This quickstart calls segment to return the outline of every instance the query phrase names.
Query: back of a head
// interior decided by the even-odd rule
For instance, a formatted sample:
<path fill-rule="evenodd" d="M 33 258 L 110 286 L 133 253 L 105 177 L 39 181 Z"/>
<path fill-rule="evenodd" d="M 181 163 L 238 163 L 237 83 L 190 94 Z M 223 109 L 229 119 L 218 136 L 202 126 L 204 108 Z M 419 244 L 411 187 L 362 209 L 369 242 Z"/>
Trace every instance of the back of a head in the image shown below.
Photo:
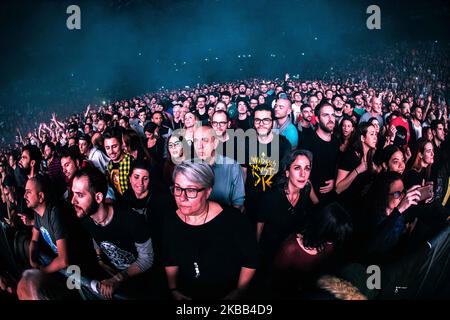
<path fill-rule="evenodd" d="M 328 243 L 332 243 L 335 248 L 341 248 L 349 238 L 353 230 L 352 221 L 350 216 L 346 210 L 337 202 L 333 202 L 314 213 L 307 216 L 306 223 L 301 231 L 303 238 L 303 243 L 306 248 L 315 248 L 322 251 Z"/>

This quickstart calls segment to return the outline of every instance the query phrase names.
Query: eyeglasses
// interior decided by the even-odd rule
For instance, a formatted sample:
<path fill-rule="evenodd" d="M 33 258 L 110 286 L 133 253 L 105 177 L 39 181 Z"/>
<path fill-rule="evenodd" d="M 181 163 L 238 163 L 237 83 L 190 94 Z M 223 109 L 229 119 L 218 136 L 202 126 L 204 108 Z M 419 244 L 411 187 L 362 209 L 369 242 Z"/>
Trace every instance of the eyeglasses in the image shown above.
<path fill-rule="evenodd" d="M 399 199 L 402 195 L 406 193 L 404 189 L 403 191 L 398 191 L 391 193 L 388 194 L 393 197 L 395 199 Z"/>
<path fill-rule="evenodd" d="M 254 121 L 254 123 L 258 125 L 262 123 L 261 122 L 265 125 L 269 125 L 272 121 L 272 119 L 268 118 L 261 119 L 257 118 L 255 118 Z"/>
<path fill-rule="evenodd" d="M 227 122 L 220 122 L 215 121 L 211 122 L 212 126 L 216 127 L 218 126 L 222 126 L 222 127 L 227 125 Z"/>
<path fill-rule="evenodd" d="M 202 188 L 198 189 L 194 188 L 183 188 L 175 186 L 171 186 L 170 189 L 174 196 L 179 197 L 181 196 L 184 191 L 186 197 L 190 199 L 194 199 L 198 196 L 198 192 L 201 192 L 205 190 L 207 188 Z"/>
<path fill-rule="evenodd" d="M 182 142 L 181 141 L 177 141 L 173 143 L 169 143 L 168 146 L 169 149 L 172 149 L 179 146 Z"/>

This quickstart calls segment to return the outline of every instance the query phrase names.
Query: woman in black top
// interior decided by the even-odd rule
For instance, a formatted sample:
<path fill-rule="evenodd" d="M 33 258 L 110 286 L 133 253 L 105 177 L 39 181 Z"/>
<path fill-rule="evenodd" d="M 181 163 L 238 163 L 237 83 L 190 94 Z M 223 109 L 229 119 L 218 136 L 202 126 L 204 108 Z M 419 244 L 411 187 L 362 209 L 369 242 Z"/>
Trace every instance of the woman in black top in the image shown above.
<path fill-rule="evenodd" d="M 277 186 L 261 199 L 258 212 L 257 235 L 260 245 L 265 263 L 269 263 L 283 241 L 291 234 L 296 231 L 303 221 L 306 211 L 311 207 L 312 203 L 319 203 L 315 195 L 309 181 L 312 163 L 312 153 L 306 150 L 294 150 L 283 159 Z"/>
<path fill-rule="evenodd" d="M 434 150 L 433 143 L 423 137 L 418 140 L 416 146 L 413 151 L 411 157 L 408 162 L 404 180 L 405 182 L 405 187 L 408 188 L 414 185 L 423 185 L 426 183 L 431 181 L 431 168 L 434 161 Z"/>
<path fill-rule="evenodd" d="M 376 128 L 371 123 L 361 123 L 358 128 L 351 147 L 343 155 L 338 164 L 338 169 L 336 181 L 336 191 L 340 196 L 341 202 L 347 210 L 351 211 L 360 207 L 360 203 L 362 196 L 366 193 L 375 174 L 378 170 L 377 166 L 373 163 L 373 156 L 376 148 L 377 138 Z"/>
<path fill-rule="evenodd" d="M 164 223 L 163 232 L 163 246 L 164 262 L 169 288 L 175 300 L 193 299 L 235 299 L 241 296 L 248 286 L 255 272 L 257 263 L 257 249 L 256 238 L 247 219 L 239 212 L 232 208 L 223 207 L 217 203 L 208 200 L 214 184 L 214 173 L 210 166 L 204 163 L 192 162 L 185 162 L 176 166 L 173 176 L 174 184 L 172 188 L 178 210 L 167 212 Z"/>

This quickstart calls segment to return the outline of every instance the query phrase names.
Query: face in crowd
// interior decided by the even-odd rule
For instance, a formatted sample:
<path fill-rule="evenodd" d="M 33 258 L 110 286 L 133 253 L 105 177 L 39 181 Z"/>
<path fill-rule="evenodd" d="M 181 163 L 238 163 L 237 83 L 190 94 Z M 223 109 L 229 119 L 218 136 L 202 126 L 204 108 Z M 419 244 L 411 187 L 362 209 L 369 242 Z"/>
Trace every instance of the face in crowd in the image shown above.
<path fill-rule="evenodd" d="M 226 131 L 229 127 L 230 123 L 227 119 L 227 116 L 222 112 L 217 112 L 213 114 L 213 115 L 211 124 L 215 132 L 218 137 L 222 137 L 226 135 Z"/>
<path fill-rule="evenodd" d="M 100 192 L 95 194 L 90 192 L 89 187 L 89 177 L 83 176 L 78 178 L 74 178 L 72 185 L 72 190 L 73 196 L 71 202 L 78 218 L 89 216 L 97 212 L 100 204 L 103 200 L 103 196 Z"/>
<path fill-rule="evenodd" d="M 259 110 L 255 112 L 254 117 L 254 126 L 259 136 L 268 136 L 271 132 L 273 124 L 273 121 L 271 112 L 267 110 Z"/>
<path fill-rule="evenodd" d="M 213 129 L 208 127 L 203 126 L 196 129 L 194 135 L 194 149 L 198 157 L 203 160 L 208 161 L 214 154 L 214 152 L 217 147 L 219 142 L 217 138 Z"/>
<path fill-rule="evenodd" d="M 189 180 L 191 179 L 180 173 L 176 175 L 174 182 L 174 195 L 177 206 L 181 214 L 185 215 L 189 215 L 197 213 L 202 211 L 205 206 L 207 200 L 212 190 L 211 188 L 205 189 L 200 185 Z"/>
<path fill-rule="evenodd" d="M 121 160 L 122 152 L 122 146 L 121 141 L 119 141 L 116 137 L 112 137 L 104 140 L 104 146 L 108 157 L 114 162 L 120 161 Z"/>
<path fill-rule="evenodd" d="M 131 174 L 130 179 L 130 185 L 138 199 L 145 197 L 149 190 L 150 186 L 150 174 L 147 169 L 135 168 Z"/>
<path fill-rule="evenodd" d="M 335 127 L 335 114 L 333 106 L 329 106 L 328 105 L 321 108 L 319 116 L 319 126 L 324 132 L 328 133 L 332 133 Z"/>
<path fill-rule="evenodd" d="M 298 155 L 294 161 L 289 167 L 289 170 L 285 171 L 286 176 L 289 180 L 289 184 L 293 186 L 294 188 L 299 189 L 303 189 L 308 181 L 311 171 L 311 164 L 309 158 L 304 155 Z"/>
<path fill-rule="evenodd" d="M 287 117 L 291 112 L 292 110 L 290 101 L 285 99 L 278 99 L 274 107 L 275 118 L 278 119 L 283 119 Z"/>
<path fill-rule="evenodd" d="M 72 179 L 75 173 L 79 168 L 79 162 L 74 161 L 71 157 L 62 157 L 61 160 L 61 166 L 64 174 L 69 181 Z"/>
<path fill-rule="evenodd" d="M 35 209 L 44 202 L 44 193 L 39 190 L 38 185 L 33 179 L 31 179 L 27 181 L 25 188 L 25 192 L 24 197 L 26 204 L 28 208 L 33 210 Z"/>

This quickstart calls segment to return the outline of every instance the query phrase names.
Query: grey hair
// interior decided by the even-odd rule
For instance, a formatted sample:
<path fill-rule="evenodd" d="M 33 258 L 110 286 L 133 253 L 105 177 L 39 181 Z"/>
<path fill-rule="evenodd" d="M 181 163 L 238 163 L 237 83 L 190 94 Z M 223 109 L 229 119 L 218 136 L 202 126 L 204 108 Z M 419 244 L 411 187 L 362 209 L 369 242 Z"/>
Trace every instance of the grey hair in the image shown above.
<path fill-rule="evenodd" d="M 187 179 L 193 183 L 198 184 L 204 188 L 212 188 L 214 184 L 215 177 L 214 176 L 214 171 L 210 165 L 198 159 L 194 159 L 194 162 L 189 161 L 185 161 L 176 166 L 173 173 L 172 178 L 174 182 L 176 177 L 179 173 L 180 174 L 184 175 Z"/>

